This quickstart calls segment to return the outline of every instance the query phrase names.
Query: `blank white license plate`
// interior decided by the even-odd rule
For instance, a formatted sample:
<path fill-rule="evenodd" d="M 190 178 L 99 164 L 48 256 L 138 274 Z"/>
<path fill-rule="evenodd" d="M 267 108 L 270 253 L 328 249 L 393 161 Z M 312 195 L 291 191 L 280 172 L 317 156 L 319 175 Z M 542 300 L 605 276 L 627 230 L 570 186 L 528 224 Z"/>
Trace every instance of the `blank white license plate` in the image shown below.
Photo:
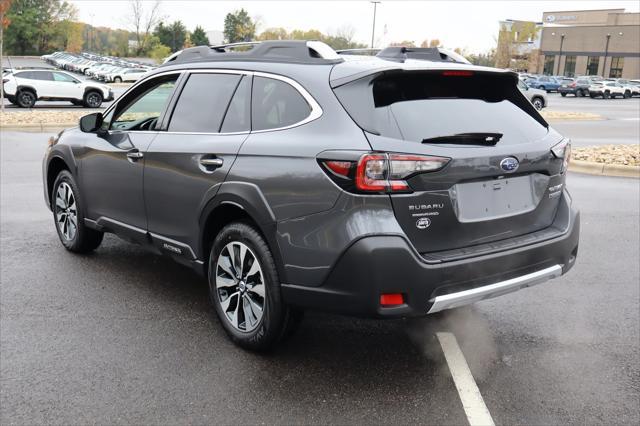
<path fill-rule="evenodd" d="M 538 173 L 524 176 L 466 183 L 455 185 L 453 195 L 457 201 L 457 214 L 459 222 L 474 222 L 490 220 L 528 213 L 536 208 L 548 185 L 549 177 Z"/>

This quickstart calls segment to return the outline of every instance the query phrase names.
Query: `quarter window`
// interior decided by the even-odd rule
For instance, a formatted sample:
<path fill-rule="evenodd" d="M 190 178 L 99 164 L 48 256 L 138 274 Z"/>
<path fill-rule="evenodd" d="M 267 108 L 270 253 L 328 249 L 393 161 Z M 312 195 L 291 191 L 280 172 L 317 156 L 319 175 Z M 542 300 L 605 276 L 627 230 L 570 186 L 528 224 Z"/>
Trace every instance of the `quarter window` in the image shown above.
<path fill-rule="evenodd" d="M 287 83 L 276 79 L 255 76 L 254 78 L 252 96 L 252 130 L 260 130 L 275 129 L 292 125 L 298 123 L 308 117 L 311 113 L 311 109 L 309 105 L 303 97 L 294 87 Z"/>
<path fill-rule="evenodd" d="M 242 76 L 235 74 L 206 74 L 194 73 L 189 78 L 181 93 L 172 115 L 168 130 L 175 132 L 199 132 L 218 133 L 232 96 Z"/>

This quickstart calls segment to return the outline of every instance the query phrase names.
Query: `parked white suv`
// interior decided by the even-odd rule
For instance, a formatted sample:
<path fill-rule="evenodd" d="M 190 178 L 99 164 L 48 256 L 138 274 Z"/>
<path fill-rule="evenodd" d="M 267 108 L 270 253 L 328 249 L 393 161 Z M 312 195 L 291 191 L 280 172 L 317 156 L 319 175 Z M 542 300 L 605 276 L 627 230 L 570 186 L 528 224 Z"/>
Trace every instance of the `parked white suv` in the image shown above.
<path fill-rule="evenodd" d="M 69 101 L 75 105 L 82 105 L 92 108 L 98 108 L 105 101 L 111 101 L 114 97 L 113 92 L 108 86 L 92 82 L 78 80 L 67 72 L 51 70 L 20 70 L 2 77 L 2 81 L 4 85 L 4 95 L 10 102 L 21 107 L 28 108 L 33 107 L 37 100 L 60 101 Z"/>
<path fill-rule="evenodd" d="M 147 69 L 139 68 L 123 68 L 111 73 L 106 75 L 105 80 L 109 82 L 121 83 L 122 82 L 133 82 L 137 81 L 144 75 L 149 71 Z"/>
<path fill-rule="evenodd" d="M 607 81 L 600 81 L 592 83 L 589 87 L 589 94 L 591 98 L 599 97 L 600 96 L 604 99 L 614 98 L 618 96 L 626 98 L 625 92 L 625 88 L 621 85 L 615 82 Z"/>

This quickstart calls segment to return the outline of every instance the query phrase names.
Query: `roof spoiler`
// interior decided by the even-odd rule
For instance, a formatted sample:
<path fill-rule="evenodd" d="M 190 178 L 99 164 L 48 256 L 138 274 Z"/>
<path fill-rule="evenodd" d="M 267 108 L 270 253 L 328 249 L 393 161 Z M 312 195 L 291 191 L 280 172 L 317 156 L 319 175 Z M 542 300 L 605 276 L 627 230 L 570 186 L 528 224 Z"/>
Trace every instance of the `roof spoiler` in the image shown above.
<path fill-rule="evenodd" d="M 388 47 L 380 51 L 376 56 L 384 59 L 395 60 L 402 62 L 407 59 L 427 60 L 441 62 L 450 62 L 467 64 L 471 64 L 468 60 L 461 55 L 447 49 L 437 47 L 431 48 L 419 48 L 398 46 L 400 47 Z"/>
<path fill-rule="evenodd" d="M 273 40 L 275 41 L 245 42 L 207 46 L 201 46 L 185 49 L 174 54 L 165 59 L 162 65 L 169 65 L 181 63 L 205 61 L 248 61 L 281 62 L 308 64 L 335 64 L 345 61 L 333 49 L 324 43 L 319 41 L 289 40 Z"/>

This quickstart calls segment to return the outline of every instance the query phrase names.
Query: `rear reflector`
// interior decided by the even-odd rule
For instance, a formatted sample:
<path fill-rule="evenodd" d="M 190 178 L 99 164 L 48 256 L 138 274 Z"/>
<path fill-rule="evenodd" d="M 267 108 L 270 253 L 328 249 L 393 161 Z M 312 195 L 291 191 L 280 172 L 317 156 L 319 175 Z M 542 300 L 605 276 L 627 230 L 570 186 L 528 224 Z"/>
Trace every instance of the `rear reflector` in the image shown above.
<path fill-rule="evenodd" d="M 399 293 L 390 293 L 386 294 L 380 294 L 380 305 L 384 307 L 403 305 L 404 303 L 404 299 L 403 294 Z"/>

